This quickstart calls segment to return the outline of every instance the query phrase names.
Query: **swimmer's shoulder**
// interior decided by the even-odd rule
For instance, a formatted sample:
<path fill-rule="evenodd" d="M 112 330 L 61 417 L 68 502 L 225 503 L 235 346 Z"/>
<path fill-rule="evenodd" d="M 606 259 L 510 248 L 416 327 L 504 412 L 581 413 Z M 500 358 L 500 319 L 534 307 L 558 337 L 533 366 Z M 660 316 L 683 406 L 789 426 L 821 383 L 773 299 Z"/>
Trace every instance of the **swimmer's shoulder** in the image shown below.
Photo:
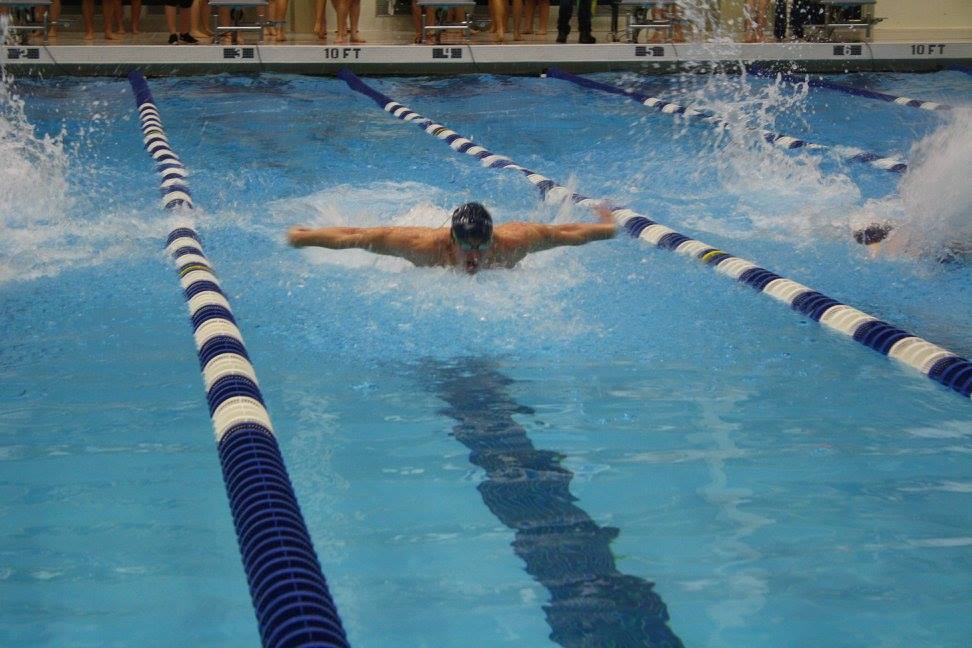
<path fill-rule="evenodd" d="M 396 238 L 404 257 L 419 266 L 438 265 L 448 265 L 448 253 L 450 234 L 448 228 L 412 227 L 401 227 L 396 229 Z"/>
<path fill-rule="evenodd" d="M 500 224 L 495 227 L 493 236 L 495 242 L 498 246 L 510 248 L 525 245 L 530 245 L 544 236 L 546 226 L 541 224 L 518 221 Z"/>

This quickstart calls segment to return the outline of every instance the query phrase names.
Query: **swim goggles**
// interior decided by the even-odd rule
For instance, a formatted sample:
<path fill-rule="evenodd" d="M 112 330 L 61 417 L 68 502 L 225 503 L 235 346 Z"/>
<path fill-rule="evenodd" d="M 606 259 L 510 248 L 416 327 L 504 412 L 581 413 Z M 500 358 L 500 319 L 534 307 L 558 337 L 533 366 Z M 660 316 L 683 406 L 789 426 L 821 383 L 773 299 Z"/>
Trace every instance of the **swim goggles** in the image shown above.
<path fill-rule="evenodd" d="M 453 231 L 452 238 L 462 251 L 485 251 L 491 246 L 491 238 L 485 241 L 476 245 L 474 245 L 468 241 L 457 238 Z"/>

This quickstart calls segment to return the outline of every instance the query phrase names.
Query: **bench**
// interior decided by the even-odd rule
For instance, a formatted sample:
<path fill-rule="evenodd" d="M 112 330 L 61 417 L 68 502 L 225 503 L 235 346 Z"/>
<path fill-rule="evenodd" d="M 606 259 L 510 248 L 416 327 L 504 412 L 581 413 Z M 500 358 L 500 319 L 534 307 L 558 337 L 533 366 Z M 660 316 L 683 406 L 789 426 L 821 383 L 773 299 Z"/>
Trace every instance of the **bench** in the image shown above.
<path fill-rule="evenodd" d="M 25 19 L 31 8 L 45 8 L 43 22 L 38 22 L 32 19 L 16 24 L 11 20 L 8 24 L 7 30 L 12 33 L 16 33 L 20 38 L 21 43 L 26 44 L 30 32 L 40 29 L 43 33 L 43 42 L 47 44 L 50 23 L 49 18 L 52 0 L 0 0 L 0 9 L 9 9 L 14 16 L 22 9 Z"/>
<path fill-rule="evenodd" d="M 443 31 L 453 30 L 462 32 L 464 39 L 468 39 L 471 33 L 472 20 L 470 15 L 475 9 L 477 3 L 473 0 L 417 0 L 416 4 L 421 10 L 421 24 L 423 41 L 432 36 L 438 37 Z M 448 10 L 456 8 L 464 9 L 464 18 L 460 21 L 449 21 L 445 20 Z M 426 9 L 433 9 L 436 17 L 436 25 L 427 25 Z"/>
<path fill-rule="evenodd" d="M 824 36 L 827 40 L 833 40 L 834 32 L 839 29 L 847 29 L 851 30 L 864 29 L 866 39 L 871 40 L 873 26 L 883 20 L 883 18 L 875 18 L 873 12 L 877 0 L 814 0 L 817 4 L 822 5 L 824 10 L 824 22 L 823 26 Z M 859 16 L 852 18 L 847 17 L 848 10 L 859 9 Z"/>
<path fill-rule="evenodd" d="M 673 17 L 673 11 L 678 4 L 673 0 L 619 0 L 618 5 L 629 10 L 626 16 L 626 34 L 628 42 L 637 42 L 639 31 L 644 30 L 646 34 L 654 30 L 664 30 L 666 37 L 666 41 L 671 42 L 673 38 L 675 24 L 681 20 Z M 651 14 L 651 9 L 661 9 L 666 11 L 667 17 L 662 19 L 652 19 Z"/>
<path fill-rule="evenodd" d="M 231 34 L 234 42 L 236 42 L 238 32 L 243 31 L 257 32 L 258 42 L 262 42 L 264 27 L 276 25 L 282 25 L 284 21 L 270 22 L 265 20 L 265 11 L 269 0 L 208 0 L 212 12 L 213 30 L 213 43 L 218 43 L 221 35 Z M 232 10 L 241 9 L 255 8 L 257 12 L 256 22 L 249 24 L 240 24 L 239 19 L 232 16 Z M 220 10 L 225 10 L 224 15 L 230 14 L 232 25 L 221 26 L 219 18 Z"/>

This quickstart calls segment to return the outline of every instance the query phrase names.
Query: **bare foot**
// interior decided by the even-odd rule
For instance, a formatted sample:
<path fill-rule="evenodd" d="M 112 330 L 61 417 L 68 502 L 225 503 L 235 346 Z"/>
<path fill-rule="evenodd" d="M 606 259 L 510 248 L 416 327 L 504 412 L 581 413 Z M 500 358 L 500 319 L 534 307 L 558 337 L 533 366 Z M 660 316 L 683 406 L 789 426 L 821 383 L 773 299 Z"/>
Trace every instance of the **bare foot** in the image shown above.
<path fill-rule="evenodd" d="M 363 44 L 367 42 L 366 40 L 362 38 L 358 32 L 352 34 L 350 41 L 353 44 Z"/>
<path fill-rule="evenodd" d="M 336 38 L 335 42 L 338 44 L 348 44 L 348 35 L 345 33 L 343 34 L 339 32 Z"/>
<path fill-rule="evenodd" d="M 498 32 L 494 33 L 493 38 L 494 43 L 499 44 L 503 44 L 505 41 L 505 36 L 503 33 Z"/>
<path fill-rule="evenodd" d="M 326 42 L 327 38 L 326 27 L 319 29 L 315 29 L 315 34 L 318 40 Z"/>
<path fill-rule="evenodd" d="M 88 32 L 86 31 L 83 38 L 86 41 L 91 41 L 95 38 L 93 32 Z"/>
<path fill-rule="evenodd" d="M 546 29 L 542 29 L 537 31 L 537 35 L 541 36 L 545 36 L 547 35 L 547 31 Z"/>
<path fill-rule="evenodd" d="M 513 36 L 513 40 L 516 41 L 522 41 L 524 40 L 523 36 L 519 33 L 514 32 Z"/>
<path fill-rule="evenodd" d="M 122 40 L 122 36 L 113 32 L 106 32 L 103 37 L 107 40 L 112 40 L 110 41 L 118 40 Z"/>
<path fill-rule="evenodd" d="M 133 36 L 138 35 L 140 34 L 140 30 L 138 28 L 134 28 L 133 26 L 131 33 Z"/>
<path fill-rule="evenodd" d="M 281 30 L 280 30 L 277 35 L 275 40 L 277 41 L 275 42 L 286 42 L 287 39 L 285 33 Z"/>

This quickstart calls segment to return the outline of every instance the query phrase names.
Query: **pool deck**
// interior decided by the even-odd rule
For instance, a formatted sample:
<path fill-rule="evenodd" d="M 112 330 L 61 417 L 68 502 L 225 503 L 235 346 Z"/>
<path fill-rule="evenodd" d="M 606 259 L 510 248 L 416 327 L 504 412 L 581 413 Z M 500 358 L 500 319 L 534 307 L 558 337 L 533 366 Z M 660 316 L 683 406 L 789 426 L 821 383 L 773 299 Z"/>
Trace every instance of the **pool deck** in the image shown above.
<path fill-rule="evenodd" d="M 727 42 L 645 43 L 600 42 L 594 45 L 556 44 L 547 39 L 498 45 L 485 43 L 428 45 L 390 44 L 335 45 L 318 43 L 312 35 L 298 35 L 285 44 L 257 44 L 253 39 L 241 46 L 206 45 L 184 46 L 158 45 L 166 39 L 164 34 L 143 34 L 114 44 L 103 41 L 85 42 L 76 35 L 63 34 L 57 42 L 2 46 L 0 62 L 16 74 L 37 73 L 44 75 L 124 75 L 133 67 L 152 75 L 260 71 L 331 75 L 346 66 L 361 74 L 449 74 L 466 73 L 539 74 L 552 65 L 574 72 L 633 71 L 648 74 L 729 69 L 751 64 L 811 72 L 880 71 L 910 72 L 939 70 L 954 65 L 972 66 L 972 39 L 876 42 L 812 42 L 747 44 Z"/>

